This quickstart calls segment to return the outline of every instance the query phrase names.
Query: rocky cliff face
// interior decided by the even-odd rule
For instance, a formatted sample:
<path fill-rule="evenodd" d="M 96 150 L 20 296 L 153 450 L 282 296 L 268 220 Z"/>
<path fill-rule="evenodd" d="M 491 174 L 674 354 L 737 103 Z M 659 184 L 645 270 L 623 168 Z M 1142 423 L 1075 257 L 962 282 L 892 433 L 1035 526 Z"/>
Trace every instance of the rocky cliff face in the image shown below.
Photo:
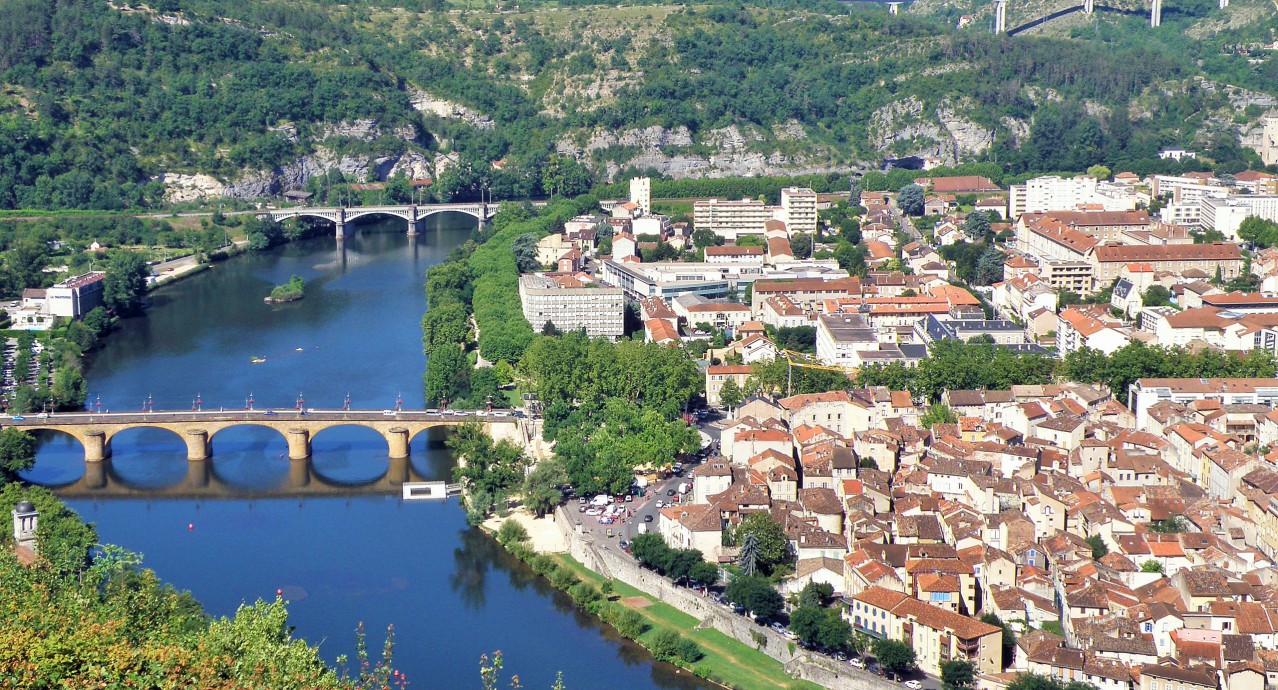
<path fill-rule="evenodd" d="M 373 177 L 382 181 L 401 172 L 410 178 L 431 177 L 430 161 L 421 153 L 407 146 L 417 140 L 417 132 L 411 127 L 399 127 L 384 131 L 376 120 L 358 120 L 324 125 L 318 138 L 322 141 L 340 138 L 367 141 L 389 134 L 405 141 L 405 152 L 392 156 L 340 155 L 323 144 L 311 154 L 300 158 L 286 165 L 267 170 L 252 171 L 232 180 L 224 181 L 205 174 L 163 173 L 155 179 L 165 185 L 167 201 L 178 202 L 220 197 L 243 199 L 254 199 L 277 195 L 287 190 L 304 188 L 311 178 L 321 176 L 334 169 L 342 172 L 348 179 L 363 180 Z M 282 136 L 296 138 L 296 131 L 286 125 L 276 129 Z"/>

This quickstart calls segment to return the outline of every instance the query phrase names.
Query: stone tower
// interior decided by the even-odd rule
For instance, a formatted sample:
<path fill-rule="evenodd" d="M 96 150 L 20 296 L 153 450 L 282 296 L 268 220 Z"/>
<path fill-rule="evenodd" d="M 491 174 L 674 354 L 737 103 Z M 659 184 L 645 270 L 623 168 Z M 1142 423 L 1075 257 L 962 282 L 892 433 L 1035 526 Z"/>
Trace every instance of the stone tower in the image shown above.
<path fill-rule="evenodd" d="M 33 552 L 37 552 L 36 534 L 38 519 L 38 513 L 32 503 L 24 500 L 17 503 L 12 512 L 13 518 L 14 539 L 18 546 L 30 548 Z"/>

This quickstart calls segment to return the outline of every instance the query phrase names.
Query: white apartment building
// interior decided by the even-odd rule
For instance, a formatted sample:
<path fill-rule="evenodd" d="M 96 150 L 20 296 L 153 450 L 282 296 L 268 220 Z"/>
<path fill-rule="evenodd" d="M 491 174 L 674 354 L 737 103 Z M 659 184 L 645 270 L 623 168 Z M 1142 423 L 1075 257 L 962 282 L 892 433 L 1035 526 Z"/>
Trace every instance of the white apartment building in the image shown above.
<path fill-rule="evenodd" d="M 1238 241 L 1238 228 L 1248 216 L 1254 216 L 1273 221 L 1278 221 L 1278 196 L 1270 195 L 1246 195 L 1221 198 L 1208 197 L 1202 200 L 1200 226 L 1206 229 L 1214 229 L 1223 234 L 1229 241 Z"/>
<path fill-rule="evenodd" d="M 1135 209 L 1136 199 L 1135 192 L 1126 186 L 1098 182 L 1094 177 L 1088 176 L 1065 178 L 1054 176 L 1043 176 L 1028 180 L 1024 185 L 1012 185 L 1009 190 L 1009 217 L 1014 219 L 1025 213 L 1074 210 L 1083 205 L 1097 206 L 1106 211 L 1126 211 Z"/>
<path fill-rule="evenodd" d="M 820 315 L 817 322 L 816 352 L 818 359 L 828 366 L 858 367 L 863 361 L 859 353 L 878 350 L 878 341 L 873 329 L 859 312 L 846 314 Z"/>
<path fill-rule="evenodd" d="M 785 222 L 790 233 L 799 233 L 812 234 L 816 232 L 817 222 L 817 196 L 812 189 L 804 188 L 790 187 L 781 189 L 780 199 L 781 207 L 781 219 Z"/>
<path fill-rule="evenodd" d="M 746 199 L 735 201 L 714 199 L 694 202 L 693 220 L 695 229 L 707 229 L 732 242 L 742 235 L 765 235 L 767 221 L 773 220 L 776 207 L 766 205 L 763 201 Z"/>
<path fill-rule="evenodd" d="M 98 271 L 70 277 L 48 288 L 46 292 L 45 310 L 53 316 L 71 319 L 78 319 L 96 307 L 103 305 L 104 279 L 107 273 Z"/>
<path fill-rule="evenodd" d="M 630 183 L 630 187 L 629 200 L 638 206 L 644 216 L 651 215 L 651 178 L 643 177 L 645 178 L 631 178 Z"/>
<path fill-rule="evenodd" d="M 621 289 L 584 285 L 573 276 L 534 274 L 520 276 L 519 291 L 524 316 L 536 332 L 548 322 L 564 332 L 584 329 L 588 336 L 616 339 L 624 335 L 625 294 Z"/>

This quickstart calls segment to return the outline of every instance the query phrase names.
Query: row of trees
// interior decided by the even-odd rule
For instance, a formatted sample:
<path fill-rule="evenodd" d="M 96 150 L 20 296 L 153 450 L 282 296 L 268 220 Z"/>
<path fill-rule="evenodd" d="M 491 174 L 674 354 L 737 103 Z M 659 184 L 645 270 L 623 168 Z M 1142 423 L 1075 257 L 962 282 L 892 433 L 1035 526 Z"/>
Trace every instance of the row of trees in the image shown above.
<path fill-rule="evenodd" d="M 990 341 L 974 340 L 970 342 L 951 341 L 947 340 L 934 343 L 930 353 L 914 367 L 906 367 L 900 364 L 874 365 L 862 368 L 856 376 L 857 387 L 885 386 L 893 390 L 907 390 L 916 396 L 935 402 L 945 390 L 996 389 L 1008 389 L 1011 385 L 1051 383 L 1059 361 L 1047 354 L 1021 353 L 997 345 Z"/>
<path fill-rule="evenodd" d="M 718 568 L 704 560 L 704 554 L 698 549 L 675 549 L 667 545 L 663 537 L 654 533 L 644 533 L 636 536 L 632 542 L 631 548 L 636 560 L 641 566 L 654 570 L 676 582 L 685 582 L 705 586 L 713 585 L 718 579 Z"/>

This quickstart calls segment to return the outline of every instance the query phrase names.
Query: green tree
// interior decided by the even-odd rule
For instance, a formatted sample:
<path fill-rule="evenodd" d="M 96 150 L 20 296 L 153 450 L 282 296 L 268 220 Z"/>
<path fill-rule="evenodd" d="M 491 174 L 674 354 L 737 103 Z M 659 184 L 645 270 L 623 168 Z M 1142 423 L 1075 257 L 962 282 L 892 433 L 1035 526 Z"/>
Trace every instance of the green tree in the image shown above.
<path fill-rule="evenodd" d="M 943 690 L 967 690 L 972 687 L 975 679 L 974 666 L 971 662 L 965 660 L 954 659 L 941 663 L 941 678 Z"/>
<path fill-rule="evenodd" d="M 883 670 L 889 673 L 897 674 L 909 671 L 916 667 L 916 656 L 914 648 L 905 642 L 883 638 L 876 640 L 873 645 L 874 654 Z"/>
<path fill-rule="evenodd" d="M 741 575 L 732 579 L 725 589 L 725 597 L 731 602 L 741 606 L 757 618 L 764 620 L 772 619 L 781 611 L 784 604 L 783 598 L 770 581 L 762 576 Z"/>
<path fill-rule="evenodd" d="M 770 513 L 760 512 L 747 515 L 736 529 L 736 535 L 743 545 L 751 538 L 757 543 L 757 568 L 762 572 L 770 575 L 780 568 L 789 564 L 793 558 L 788 537 L 779 523 L 772 519 Z"/>
<path fill-rule="evenodd" d="M 1161 285 L 1155 284 L 1148 287 L 1142 295 L 1142 305 L 1147 307 L 1168 305 L 1172 303 L 1172 294 L 1167 288 Z"/>
<path fill-rule="evenodd" d="M 126 316 L 136 314 L 140 309 L 142 298 L 146 290 L 146 279 L 150 271 L 143 256 L 132 252 L 118 252 L 111 260 L 107 267 L 103 285 L 103 301 L 105 306 L 119 315 Z"/>
<path fill-rule="evenodd" d="M 575 196 L 589 191 L 592 182 L 589 170 L 574 158 L 557 154 L 552 154 L 542 172 L 542 189 L 550 196 Z"/>
<path fill-rule="evenodd" d="M 563 501 L 563 493 L 561 487 L 568 482 L 567 474 L 561 462 L 553 458 L 538 463 L 525 479 L 523 489 L 525 506 L 539 516 L 543 516 L 553 510 Z"/>
<path fill-rule="evenodd" d="M 737 384 L 735 378 L 728 378 L 723 384 L 719 392 L 720 403 L 725 409 L 734 410 L 741 404 L 744 399 L 744 395 L 741 389 Z"/>
<path fill-rule="evenodd" d="M 1091 549 L 1091 558 L 1098 560 L 1109 553 L 1109 550 L 1100 534 L 1095 534 L 1086 538 L 1085 541 Z"/>
<path fill-rule="evenodd" d="M 1164 573 L 1164 566 L 1159 562 L 1151 559 L 1143 562 L 1140 567 L 1140 571 L 1144 573 L 1156 573 L 1160 574 Z"/>
<path fill-rule="evenodd" d="M 35 462 L 35 440 L 28 432 L 16 427 L 7 427 L 0 431 L 0 483 L 4 483 L 17 480 L 20 472 L 31 469 Z"/>
<path fill-rule="evenodd" d="M 111 318 L 103 307 L 95 307 L 82 317 L 82 323 L 91 330 L 98 337 L 105 335 L 111 328 Z"/>
<path fill-rule="evenodd" d="M 924 210 L 925 196 L 923 188 L 916 184 L 908 184 L 900 189 L 897 199 L 897 206 L 904 214 L 915 216 L 921 216 Z"/>
<path fill-rule="evenodd" d="M 975 239 L 983 239 L 990 231 L 992 222 L 989 213 L 982 211 L 975 211 L 967 215 L 964 221 L 963 228 L 964 233 Z"/>
<path fill-rule="evenodd" d="M 804 259 L 808 258 L 812 255 L 814 243 L 812 235 L 806 234 L 798 234 L 790 237 L 791 250 L 796 258 Z"/>
<path fill-rule="evenodd" d="M 950 408 L 942 403 L 934 403 L 920 419 L 920 424 L 925 428 L 929 429 L 934 425 L 939 423 L 946 424 L 951 424 L 958 421 L 957 414 Z"/>
<path fill-rule="evenodd" d="M 833 650 L 839 650 L 847 647 L 853 634 L 850 624 L 844 620 L 838 611 L 810 604 L 804 604 L 791 613 L 790 628 L 803 643 L 815 647 Z"/>
<path fill-rule="evenodd" d="M 1106 181 L 1111 177 L 1112 173 L 1111 169 L 1103 165 L 1097 164 L 1091 166 L 1087 169 L 1087 173 L 1099 181 Z"/>

